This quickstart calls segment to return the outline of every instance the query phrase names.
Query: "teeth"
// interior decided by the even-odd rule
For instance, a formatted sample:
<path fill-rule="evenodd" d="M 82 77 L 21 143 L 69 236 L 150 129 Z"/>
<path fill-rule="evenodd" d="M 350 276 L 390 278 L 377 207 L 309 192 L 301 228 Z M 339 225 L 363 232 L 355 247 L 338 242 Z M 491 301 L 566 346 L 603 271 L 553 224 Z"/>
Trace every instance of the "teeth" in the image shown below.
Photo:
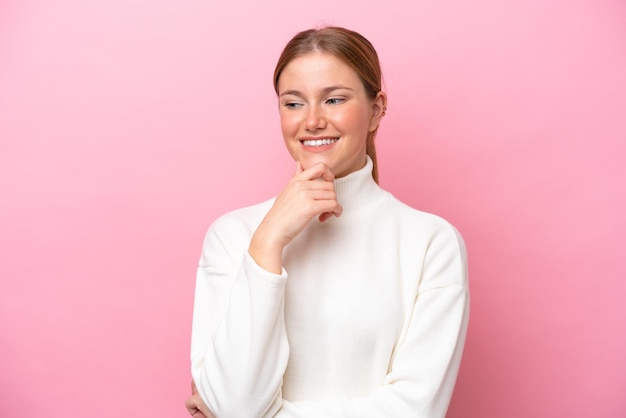
<path fill-rule="evenodd" d="M 334 143 L 338 141 L 338 138 L 327 138 L 323 139 L 311 140 L 306 140 L 302 141 L 303 145 L 308 146 L 316 147 L 320 146 L 327 145 Z"/>

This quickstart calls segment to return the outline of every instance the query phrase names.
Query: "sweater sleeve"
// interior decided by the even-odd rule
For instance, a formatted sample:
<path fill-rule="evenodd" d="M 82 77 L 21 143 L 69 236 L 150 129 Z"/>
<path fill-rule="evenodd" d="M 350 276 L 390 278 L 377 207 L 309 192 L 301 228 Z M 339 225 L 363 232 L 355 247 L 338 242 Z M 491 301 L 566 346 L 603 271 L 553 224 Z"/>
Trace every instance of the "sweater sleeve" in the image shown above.
<path fill-rule="evenodd" d="M 318 417 L 339 418 L 398 417 L 441 418 L 445 416 L 453 391 L 460 363 L 468 323 L 469 309 L 466 252 L 462 239 L 454 228 L 447 224 L 432 237 L 423 261 L 422 275 L 414 301 L 409 323 L 396 346 L 384 384 L 367 396 L 350 399 L 290 402 L 285 400 L 275 418 L 314 418 Z"/>
<path fill-rule="evenodd" d="M 199 394 L 212 412 L 219 418 L 273 417 L 281 406 L 281 392 L 282 378 L 288 361 L 289 351 L 284 321 L 284 287 L 286 279 L 286 271 L 279 275 L 268 272 L 257 265 L 247 252 L 247 238 L 245 233 L 240 234 L 241 226 L 218 219 L 207 233 L 197 274 L 193 316 L 191 351 L 191 372 Z"/>

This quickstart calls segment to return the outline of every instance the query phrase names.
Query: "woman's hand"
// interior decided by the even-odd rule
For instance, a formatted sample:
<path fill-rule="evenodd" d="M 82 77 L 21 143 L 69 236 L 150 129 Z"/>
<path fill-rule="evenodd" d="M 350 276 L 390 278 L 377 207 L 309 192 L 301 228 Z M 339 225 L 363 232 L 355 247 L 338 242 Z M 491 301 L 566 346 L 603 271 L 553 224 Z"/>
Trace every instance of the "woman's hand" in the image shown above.
<path fill-rule="evenodd" d="M 215 418 L 215 417 L 202 400 L 199 395 L 196 388 L 195 384 L 192 379 L 191 388 L 192 386 L 192 395 L 185 403 L 185 405 L 192 417 L 197 418 Z"/>
<path fill-rule="evenodd" d="M 274 204 L 253 235 L 249 250 L 250 255 L 262 268 L 275 273 L 280 273 L 282 269 L 282 252 L 285 246 L 294 238 L 317 216 L 322 223 L 332 216 L 341 216 L 342 208 L 337 201 L 333 182 L 334 176 L 330 168 L 320 162 L 303 171 L 301 164 L 298 161 L 295 175 L 277 197 Z"/>

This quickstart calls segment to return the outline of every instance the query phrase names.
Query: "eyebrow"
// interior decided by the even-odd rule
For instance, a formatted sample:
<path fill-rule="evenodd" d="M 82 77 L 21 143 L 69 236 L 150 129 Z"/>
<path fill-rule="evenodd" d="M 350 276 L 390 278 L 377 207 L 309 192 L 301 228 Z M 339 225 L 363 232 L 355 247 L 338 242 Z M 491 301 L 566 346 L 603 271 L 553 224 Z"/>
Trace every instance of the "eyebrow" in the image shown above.
<path fill-rule="evenodd" d="M 348 90 L 352 91 L 353 89 L 345 86 L 339 85 L 335 85 L 337 86 L 331 86 L 323 88 L 322 91 L 323 94 L 327 94 L 333 91 L 338 90 Z M 293 95 L 301 97 L 302 95 L 301 91 L 295 90 L 288 90 L 282 93 L 281 92 L 280 97 L 287 95 Z"/>

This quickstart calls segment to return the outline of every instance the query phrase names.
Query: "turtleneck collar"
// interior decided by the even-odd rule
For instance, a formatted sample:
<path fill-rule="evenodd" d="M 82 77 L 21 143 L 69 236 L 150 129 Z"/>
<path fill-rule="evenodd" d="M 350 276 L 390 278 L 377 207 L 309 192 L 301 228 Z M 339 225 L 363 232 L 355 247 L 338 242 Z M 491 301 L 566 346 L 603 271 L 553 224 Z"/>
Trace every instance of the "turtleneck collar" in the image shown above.
<path fill-rule="evenodd" d="M 339 204 L 343 206 L 343 212 L 340 218 L 331 217 L 329 221 L 339 221 L 359 216 L 368 212 L 378 206 L 391 197 L 389 193 L 380 188 L 374 180 L 372 175 L 373 165 L 371 158 L 367 155 L 367 161 L 364 167 L 341 178 L 335 179 L 335 190 Z"/>

